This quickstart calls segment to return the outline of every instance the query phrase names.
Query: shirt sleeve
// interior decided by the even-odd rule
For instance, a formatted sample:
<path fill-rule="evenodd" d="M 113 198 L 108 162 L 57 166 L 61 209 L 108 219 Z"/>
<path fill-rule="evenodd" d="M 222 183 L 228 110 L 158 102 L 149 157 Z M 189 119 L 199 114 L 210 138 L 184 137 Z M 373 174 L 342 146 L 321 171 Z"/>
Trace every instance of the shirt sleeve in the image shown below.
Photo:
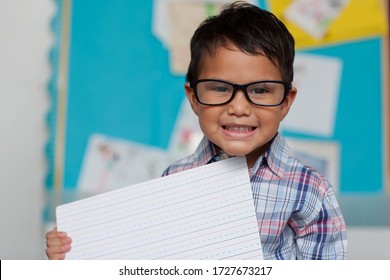
<path fill-rule="evenodd" d="M 316 260 L 321 259 L 332 260 L 345 259 L 346 257 L 347 242 L 346 225 L 332 187 L 325 182 L 327 186 L 326 191 L 323 196 L 321 195 L 316 198 L 317 202 L 305 207 L 305 211 L 306 215 L 301 216 L 302 220 L 293 222 L 296 234 L 297 254 L 297 259 L 307 259 Z M 312 196 L 311 202 L 314 201 Z"/>

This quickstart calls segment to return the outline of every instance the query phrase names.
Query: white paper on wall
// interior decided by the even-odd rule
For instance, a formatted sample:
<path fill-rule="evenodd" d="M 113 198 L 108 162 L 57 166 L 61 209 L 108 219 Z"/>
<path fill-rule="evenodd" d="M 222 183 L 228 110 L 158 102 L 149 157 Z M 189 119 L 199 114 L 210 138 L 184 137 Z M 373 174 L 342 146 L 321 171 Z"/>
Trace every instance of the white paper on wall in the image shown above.
<path fill-rule="evenodd" d="M 288 114 L 282 123 L 282 128 L 296 132 L 304 133 L 316 136 L 328 137 L 332 137 L 334 132 L 338 102 L 340 84 L 342 72 L 342 61 L 337 58 L 307 54 L 297 54 L 294 64 L 294 80 L 293 85 L 297 88 L 298 92 L 295 100 Z"/>

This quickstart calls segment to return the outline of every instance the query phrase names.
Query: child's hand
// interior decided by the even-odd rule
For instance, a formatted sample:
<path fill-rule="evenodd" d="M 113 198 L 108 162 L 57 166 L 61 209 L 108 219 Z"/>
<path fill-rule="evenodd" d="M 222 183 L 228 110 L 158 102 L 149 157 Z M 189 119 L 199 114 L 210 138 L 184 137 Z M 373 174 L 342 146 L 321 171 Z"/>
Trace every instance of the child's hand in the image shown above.
<path fill-rule="evenodd" d="M 63 260 L 65 257 L 65 253 L 69 252 L 71 248 L 71 242 L 72 242 L 71 238 L 69 238 L 65 232 L 58 232 L 56 227 L 50 231 L 46 233 L 46 253 L 47 257 L 51 260 Z"/>

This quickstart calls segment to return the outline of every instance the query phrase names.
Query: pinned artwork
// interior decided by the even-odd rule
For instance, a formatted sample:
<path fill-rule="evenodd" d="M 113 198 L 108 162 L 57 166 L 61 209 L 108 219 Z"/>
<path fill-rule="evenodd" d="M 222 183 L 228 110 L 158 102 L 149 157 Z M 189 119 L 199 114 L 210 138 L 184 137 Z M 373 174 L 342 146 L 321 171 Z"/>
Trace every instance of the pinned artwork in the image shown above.
<path fill-rule="evenodd" d="M 297 49 L 303 48 L 314 47 L 347 42 L 376 37 L 381 37 L 386 36 L 388 29 L 386 10 L 384 6 L 385 1 L 377 0 L 268 0 L 269 7 L 272 12 L 285 23 L 287 27 L 295 38 Z"/>
<path fill-rule="evenodd" d="M 154 178 L 160 177 L 162 173 L 167 166 L 169 160 L 165 151 L 161 149 L 125 140 L 97 134 L 92 134 L 90 138 L 85 154 L 77 188 L 80 193 L 101 193 L 131 184 L 137 183 Z"/>
<path fill-rule="evenodd" d="M 339 15 L 347 4 L 348 4 L 349 0 L 330 0 L 326 1 L 322 0 L 296 0 L 287 8 L 284 15 L 289 20 L 297 25 L 305 31 L 314 38 L 321 39 L 325 36 L 328 31 L 329 27 L 332 23 Z"/>
<path fill-rule="evenodd" d="M 170 70 L 172 74 L 182 75 L 186 73 L 190 60 L 190 56 L 189 43 L 192 35 L 200 23 L 209 16 L 217 14 L 224 4 L 232 2 L 228 0 L 194 0 L 190 1 L 186 0 L 155 0 L 153 8 L 153 17 L 152 30 L 155 35 L 169 51 L 170 59 Z M 257 4 L 257 1 L 251 0 L 246 2 Z"/>

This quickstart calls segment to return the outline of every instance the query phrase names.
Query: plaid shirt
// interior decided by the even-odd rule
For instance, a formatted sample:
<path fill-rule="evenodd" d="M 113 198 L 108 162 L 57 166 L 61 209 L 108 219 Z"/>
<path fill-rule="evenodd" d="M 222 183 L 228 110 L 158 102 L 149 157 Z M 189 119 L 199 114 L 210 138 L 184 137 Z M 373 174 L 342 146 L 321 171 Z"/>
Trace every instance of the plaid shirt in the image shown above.
<path fill-rule="evenodd" d="M 278 132 L 269 148 L 256 162 L 249 172 L 263 253 L 265 259 L 345 259 L 347 243 L 346 236 L 346 226 L 335 196 L 334 190 L 330 183 L 315 171 L 292 156 L 284 139 Z M 165 170 L 163 176 L 175 173 L 207 164 L 228 157 L 221 150 L 207 139 L 203 138 L 195 153 L 174 163 Z"/>

